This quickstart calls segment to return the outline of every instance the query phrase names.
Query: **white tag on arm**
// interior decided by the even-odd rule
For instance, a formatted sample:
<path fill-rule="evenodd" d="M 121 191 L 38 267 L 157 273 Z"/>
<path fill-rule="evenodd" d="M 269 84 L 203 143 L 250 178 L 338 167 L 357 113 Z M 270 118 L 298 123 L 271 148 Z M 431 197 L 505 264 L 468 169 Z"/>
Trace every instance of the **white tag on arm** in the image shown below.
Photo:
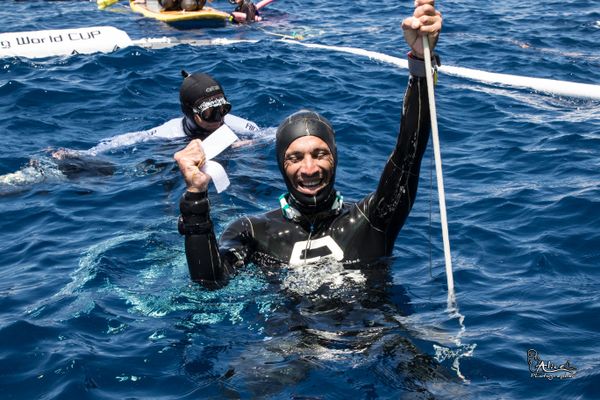
<path fill-rule="evenodd" d="M 236 141 L 239 140 L 237 136 L 228 126 L 224 124 L 210 135 L 202 142 L 202 146 L 205 153 L 206 163 L 201 169 L 202 171 L 210 176 L 218 193 L 222 192 L 229 186 L 230 182 L 224 169 L 219 163 L 210 160 L 215 157 Z"/>

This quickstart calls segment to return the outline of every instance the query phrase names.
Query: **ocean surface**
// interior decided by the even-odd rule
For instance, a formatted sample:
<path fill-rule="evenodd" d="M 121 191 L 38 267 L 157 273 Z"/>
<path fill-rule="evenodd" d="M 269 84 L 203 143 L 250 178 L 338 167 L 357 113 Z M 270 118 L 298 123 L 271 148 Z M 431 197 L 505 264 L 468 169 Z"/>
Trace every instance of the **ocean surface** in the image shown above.
<path fill-rule="evenodd" d="M 349 202 L 373 191 L 396 137 L 408 71 L 387 62 L 330 48 L 301 47 L 298 42 L 363 49 L 403 58 L 407 51 L 399 24 L 412 12 L 413 2 L 363 1 L 350 2 L 276 1 L 264 10 L 261 24 L 180 30 L 131 12 L 126 1 L 102 11 L 88 1 L 7 1 L 0 7 L 0 33 L 110 25 L 126 32 L 133 39 L 166 37 L 200 42 L 156 49 L 133 46 L 108 53 L 34 59 L 0 58 L 0 397 L 4 399 L 198 399 L 249 398 L 286 399 L 597 399 L 600 385 L 600 102 L 440 75 L 436 95 L 457 306 L 448 308 L 436 183 L 431 144 L 425 156 L 416 204 L 397 240 L 390 266 L 368 282 L 336 265 L 320 265 L 298 271 L 288 270 L 275 279 L 250 265 L 221 290 L 210 291 L 189 282 L 182 237 L 177 233 L 178 201 L 185 188 L 172 156 L 187 143 L 184 139 L 121 145 L 71 166 L 66 176 L 51 155 L 56 149 L 87 149 L 112 136 L 149 129 L 179 116 L 180 70 L 209 72 L 222 83 L 237 115 L 259 124 L 255 145 L 229 150 L 220 158 L 233 184 L 225 193 L 210 193 L 217 234 L 239 216 L 273 209 L 285 187 L 275 163 L 273 132 L 285 116 L 304 107 L 319 111 L 332 121 L 337 133 L 339 160 L 337 187 Z M 466 2 L 450 0 L 438 4 L 446 20 L 438 48 L 443 64 L 500 73 L 600 85 L 600 8 L 597 0 L 499 1 Z M 229 45 L 201 45 L 205 39 L 229 38 Z M 214 6 L 230 12 L 232 6 L 224 0 L 214 0 Z M 298 38 L 283 43 L 281 34 Z"/>

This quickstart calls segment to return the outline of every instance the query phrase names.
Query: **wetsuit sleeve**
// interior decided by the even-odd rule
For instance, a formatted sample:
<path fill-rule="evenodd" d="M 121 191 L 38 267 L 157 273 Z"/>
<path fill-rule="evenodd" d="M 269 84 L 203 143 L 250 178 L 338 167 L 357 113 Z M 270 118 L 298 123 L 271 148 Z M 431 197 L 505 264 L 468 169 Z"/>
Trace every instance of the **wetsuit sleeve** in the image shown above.
<path fill-rule="evenodd" d="M 126 133 L 102 140 L 99 144 L 87 150 L 80 152 L 81 154 L 95 156 L 101 153 L 105 153 L 109 151 L 131 146 L 138 143 L 166 139 L 185 137 L 182 125 L 181 118 L 176 118 L 166 122 L 160 126 L 144 131 L 139 131 Z"/>
<path fill-rule="evenodd" d="M 180 202 L 180 209 L 181 213 L 178 224 L 179 233 L 185 236 L 185 250 L 190 276 L 193 281 L 201 283 L 209 287 L 218 287 L 225 283 L 238 267 L 244 264 L 247 257 L 250 253 L 248 243 L 250 242 L 245 229 L 246 225 L 244 220 L 236 221 L 226 229 L 222 237 L 226 239 L 224 245 L 220 247 L 216 239 L 212 222 L 210 218 L 210 204 L 206 192 L 202 193 L 185 192 Z"/>
<path fill-rule="evenodd" d="M 388 248 L 392 246 L 411 209 L 416 197 L 421 161 L 425 151 L 429 137 L 430 123 L 426 78 L 417 76 L 411 74 L 405 94 L 400 125 L 400 130 L 395 147 L 385 166 L 376 191 L 366 199 L 364 205 L 369 219 L 373 227 L 380 230 L 385 234 Z M 415 68 L 411 68 L 412 73 Z"/>

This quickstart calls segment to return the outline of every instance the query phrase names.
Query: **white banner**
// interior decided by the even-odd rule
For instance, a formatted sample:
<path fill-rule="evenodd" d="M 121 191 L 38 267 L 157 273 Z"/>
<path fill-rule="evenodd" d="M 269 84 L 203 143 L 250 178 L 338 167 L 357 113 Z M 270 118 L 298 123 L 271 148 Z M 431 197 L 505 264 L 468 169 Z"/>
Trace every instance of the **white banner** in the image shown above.
<path fill-rule="evenodd" d="M 98 52 L 111 52 L 134 44 L 126 33 L 114 27 L 106 26 L 73 29 L 51 30 L 40 31 L 0 33 L 0 57 L 16 57 L 37 58 L 76 54 L 88 54 Z"/>

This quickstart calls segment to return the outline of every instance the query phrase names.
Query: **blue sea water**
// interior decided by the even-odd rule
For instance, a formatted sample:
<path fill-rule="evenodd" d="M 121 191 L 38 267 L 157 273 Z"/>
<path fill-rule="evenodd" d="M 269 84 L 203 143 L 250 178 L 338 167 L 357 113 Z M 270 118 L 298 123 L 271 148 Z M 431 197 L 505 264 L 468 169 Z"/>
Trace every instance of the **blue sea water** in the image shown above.
<path fill-rule="evenodd" d="M 151 128 L 179 115 L 180 70 L 211 72 L 223 84 L 236 113 L 262 126 L 258 145 L 230 150 L 223 159 L 233 185 L 224 194 L 211 193 L 214 221 L 218 232 L 238 216 L 277 208 L 277 196 L 285 190 L 274 159 L 273 130 L 285 116 L 301 108 L 315 109 L 330 119 L 336 128 L 340 158 L 336 185 L 348 200 L 356 200 L 375 188 L 383 165 L 395 142 L 407 71 L 389 64 L 357 55 L 281 42 L 276 34 L 302 34 L 304 42 L 364 49 L 401 57 L 407 52 L 398 26 L 411 11 L 413 2 L 359 1 L 354 2 L 276 1 L 265 10 L 262 24 L 181 31 L 131 12 L 124 2 L 102 12 L 94 1 L 3 1 L 0 33 L 110 25 L 126 31 L 132 39 L 153 38 L 255 40 L 223 46 L 176 46 L 160 49 L 129 47 L 112 53 L 38 59 L 0 58 L 0 176 L 18 172 L 23 179 L 0 183 L 0 386 L 5 399 L 225 398 L 320 399 L 476 398 L 497 399 L 598 398 L 599 372 L 600 250 L 600 103 L 440 75 L 436 90 L 457 306 L 448 310 L 436 188 L 431 148 L 424 157 L 418 199 L 397 241 L 390 268 L 373 288 L 331 264 L 285 276 L 277 284 L 253 266 L 241 272 L 225 289 L 209 291 L 189 283 L 182 238 L 177 233 L 178 200 L 185 187 L 171 156 L 185 140 L 145 143 L 115 149 L 96 158 L 75 178 L 65 178 L 50 157 L 53 148 L 88 149 L 107 137 Z M 437 48 L 444 64 L 512 74 L 600 85 L 600 10 L 595 0 L 469 2 L 450 0 L 437 4 L 444 15 L 444 31 Z M 546 364 L 576 366 L 572 378 L 532 377 L 526 353 L 532 348 Z M 214 0 L 214 7 L 230 10 L 228 1 Z M 108 164 L 114 168 L 111 175 L 96 173 Z"/>

